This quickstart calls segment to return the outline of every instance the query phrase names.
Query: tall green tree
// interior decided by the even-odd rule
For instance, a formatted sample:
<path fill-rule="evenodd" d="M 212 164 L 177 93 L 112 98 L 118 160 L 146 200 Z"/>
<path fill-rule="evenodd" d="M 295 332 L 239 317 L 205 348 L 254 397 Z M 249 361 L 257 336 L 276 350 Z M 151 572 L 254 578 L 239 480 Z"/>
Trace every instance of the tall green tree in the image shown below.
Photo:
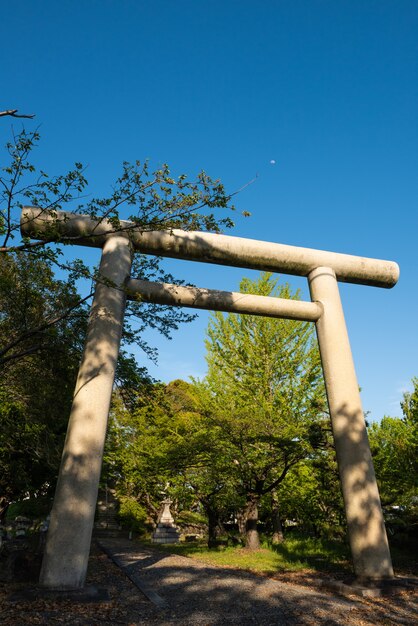
<path fill-rule="evenodd" d="M 404 393 L 401 405 L 403 416 L 399 418 L 385 416 L 380 423 L 372 423 L 368 431 L 375 469 L 383 505 L 394 505 L 409 504 L 413 498 L 418 495 L 418 378 L 412 378 L 413 391 Z"/>
<path fill-rule="evenodd" d="M 246 544 L 251 550 L 259 547 L 257 524 L 261 498 L 266 494 L 276 490 L 291 469 L 312 451 L 319 424 L 323 416 L 325 402 L 319 355 L 313 334 L 313 328 L 308 323 L 241 315 L 214 313 L 208 327 L 207 351 L 208 373 L 202 385 L 205 409 L 208 421 L 217 428 L 224 455 L 229 458 L 229 472 L 234 478 L 238 492 L 245 500 Z M 241 292 L 274 297 L 299 299 L 299 293 L 292 293 L 289 284 L 280 285 L 270 274 L 264 274 L 257 280 L 244 279 L 239 287 Z"/>

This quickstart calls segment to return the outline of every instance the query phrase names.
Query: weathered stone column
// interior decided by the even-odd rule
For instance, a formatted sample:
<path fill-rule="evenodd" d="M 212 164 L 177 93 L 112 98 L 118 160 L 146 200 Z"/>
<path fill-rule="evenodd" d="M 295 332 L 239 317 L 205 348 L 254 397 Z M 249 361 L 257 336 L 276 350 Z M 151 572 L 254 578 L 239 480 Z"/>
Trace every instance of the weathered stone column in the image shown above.
<path fill-rule="evenodd" d="M 387 539 L 361 402 L 337 281 L 334 271 L 327 267 L 319 267 L 314 270 L 308 276 L 312 300 L 322 303 L 324 313 L 316 323 L 316 327 L 328 399 L 340 477 L 345 506 L 349 537 L 355 574 L 359 579 L 381 579 L 393 577 L 391 558 Z"/>
<path fill-rule="evenodd" d="M 124 287 L 130 273 L 132 254 L 130 242 L 127 236 L 120 233 L 111 235 L 104 243 L 97 285 L 91 311 L 84 351 L 77 380 L 64 448 L 40 578 L 40 582 L 43 586 L 62 589 L 79 588 L 84 585 L 87 568 L 108 416 L 122 329 L 126 299 Z"/>

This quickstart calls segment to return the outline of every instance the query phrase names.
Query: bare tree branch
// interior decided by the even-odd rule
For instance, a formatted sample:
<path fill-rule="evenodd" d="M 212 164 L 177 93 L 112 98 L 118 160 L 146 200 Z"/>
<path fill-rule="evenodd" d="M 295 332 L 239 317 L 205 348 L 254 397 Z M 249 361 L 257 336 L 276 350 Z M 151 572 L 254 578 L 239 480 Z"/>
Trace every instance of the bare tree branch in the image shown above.
<path fill-rule="evenodd" d="M 44 246 L 48 243 L 52 243 L 47 239 L 43 241 L 30 242 L 26 243 L 16 246 L 0 246 L 0 253 L 13 252 L 21 251 L 25 250 L 29 250 L 33 248 Z"/>
<path fill-rule="evenodd" d="M 17 118 L 25 118 L 32 119 L 36 116 L 33 114 L 29 115 L 23 114 L 18 114 L 18 109 L 14 109 L 10 110 L 0 111 L 0 117 L 7 116 L 9 116 Z"/>

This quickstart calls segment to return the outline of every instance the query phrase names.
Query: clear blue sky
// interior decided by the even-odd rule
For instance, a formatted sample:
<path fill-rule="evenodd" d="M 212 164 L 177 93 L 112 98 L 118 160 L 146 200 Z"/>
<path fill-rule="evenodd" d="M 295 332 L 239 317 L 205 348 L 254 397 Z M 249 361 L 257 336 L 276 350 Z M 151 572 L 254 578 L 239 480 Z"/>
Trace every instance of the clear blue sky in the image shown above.
<path fill-rule="evenodd" d="M 175 173 L 194 173 L 203 168 L 233 192 L 258 174 L 257 181 L 238 195 L 237 206 L 252 213 L 251 219 L 238 218 L 235 235 L 394 260 L 401 266 L 401 281 L 392 291 L 345 284 L 341 289 L 364 406 L 376 421 L 386 414 L 399 415 L 401 394 L 418 371 L 417 209 L 418 187 L 418 9 L 417 0 L 291 0 L 261 1 L 251 0 L 159 0 L 18 1 L 2 6 L 0 109 L 17 107 L 23 112 L 36 113 L 36 124 L 41 124 L 42 141 L 37 157 L 47 173 L 60 173 L 77 161 L 87 164 L 92 195 L 106 195 L 122 161 L 148 158 L 154 166 L 168 161 Z M 208 314 L 201 314 L 199 320 L 179 331 L 171 343 L 151 335 L 149 339 L 160 347 L 160 366 L 151 372 L 163 380 L 205 374 L 204 337 Z M 196 285 L 233 290 L 248 271 L 168 261 L 169 266 Z M 3 122 L 0 134 L 6 136 L 11 124 Z M 293 285 L 304 287 L 303 280 L 288 278 Z"/>

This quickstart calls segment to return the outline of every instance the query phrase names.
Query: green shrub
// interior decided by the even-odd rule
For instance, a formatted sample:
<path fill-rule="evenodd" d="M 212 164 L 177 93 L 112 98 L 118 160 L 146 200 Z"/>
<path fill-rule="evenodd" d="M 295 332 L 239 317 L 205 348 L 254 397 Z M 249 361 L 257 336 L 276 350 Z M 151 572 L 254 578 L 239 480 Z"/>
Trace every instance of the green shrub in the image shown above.
<path fill-rule="evenodd" d="M 418 507 L 415 503 L 409 506 L 404 506 L 392 507 L 384 511 L 386 529 L 391 546 L 395 546 L 403 548 L 408 548 L 415 552 L 418 545 Z"/>
<path fill-rule="evenodd" d="M 10 504 L 6 512 L 6 520 L 13 521 L 18 515 L 32 519 L 38 519 L 45 518 L 50 513 L 52 506 L 52 499 L 45 497 L 41 497 L 37 498 L 32 498 L 20 501 Z"/>
<path fill-rule="evenodd" d="M 121 499 L 117 516 L 120 523 L 123 528 L 142 534 L 146 534 L 150 530 L 150 526 L 148 522 L 148 516 L 146 510 L 133 498 L 126 497 Z"/>

